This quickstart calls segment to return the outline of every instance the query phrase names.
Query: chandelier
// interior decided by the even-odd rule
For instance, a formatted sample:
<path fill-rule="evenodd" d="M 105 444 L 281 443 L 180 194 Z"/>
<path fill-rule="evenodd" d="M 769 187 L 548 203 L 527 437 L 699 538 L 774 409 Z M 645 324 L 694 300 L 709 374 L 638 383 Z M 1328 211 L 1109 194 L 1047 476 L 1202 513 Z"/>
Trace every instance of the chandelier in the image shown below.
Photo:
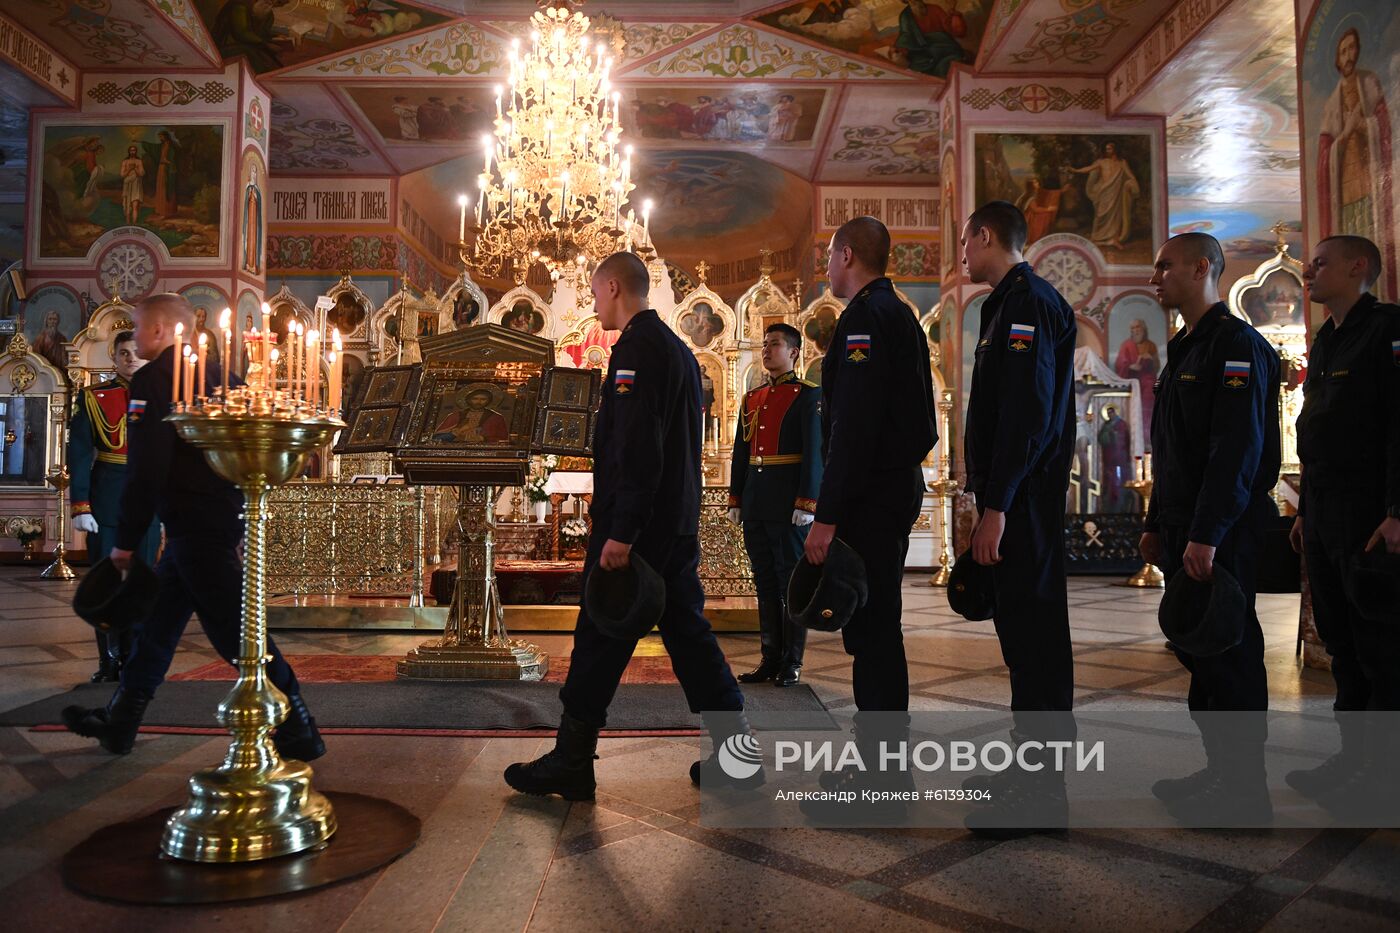
<path fill-rule="evenodd" d="M 635 214 L 627 204 L 631 190 L 631 146 L 620 149 L 620 93 L 612 90 L 609 75 L 613 61 L 604 42 L 589 42 L 589 17 L 558 1 L 532 14 L 531 48 L 522 55 L 518 38 L 511 44 L 509 85 L 496 88 L 495 132 L 482 138 L 485 167 L 479 177 L 474 222 L 468 226 L 468 197 L 459 197 L 463 261 L 488 277 L 513 276 L 519 284 L 537 261 L 555 277 L 575 274 L 615 251 L 634 248 L 649 254 L 649 201 L 644 208 L 641 233 L 636 233 Z"/>

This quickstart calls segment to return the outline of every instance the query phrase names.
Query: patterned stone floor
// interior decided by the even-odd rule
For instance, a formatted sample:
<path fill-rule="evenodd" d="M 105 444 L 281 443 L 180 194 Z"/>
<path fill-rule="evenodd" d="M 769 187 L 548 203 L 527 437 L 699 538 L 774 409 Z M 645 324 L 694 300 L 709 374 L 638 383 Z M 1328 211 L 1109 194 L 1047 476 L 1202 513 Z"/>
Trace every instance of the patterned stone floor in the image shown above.
<path fill-rule="evenodd" d="M 521 930 L 674 930 L 943 929 L 956 930 L 1230 930 L 1400 929 L 1400 832 L 1341 830 L 1273 832 L 1105 831 L 991 844 L 953 830 L 854 831 L 788 830 L 716 831 L 699 826 L 697 798 L 686 777 L 694 742 L 682 739 L 612 739 L 602 742 L 597 803 L 573 804 L 514 797 L 499 779 L 505 764 L 535 755 L 549 740 L 332 736 L 328 755 L 316 764 L 318 787 L 388 796 L 424 819 L 422 842 L 401 861 L 369 877 L 298 897 L 215 908 L 129 908 L 84 899 L 63 889 L 56 866 L 62 854 L 98 827 L 180 802 L 187 775 L 221 756 L 224 740 L 190 736 L 145 736 L 130 755 L 115 759 L 68 735 L 0 728 L 0 928 L 22 930 Z M 1155 628 L 1156 598 L 1085 577 L 1071 582 L 1080 707 L 1137 708 L 1181 704 L 1186 681 Z M 69 586 L 36 581 L 34 570 L 0 570 L 0 709 L 64 690 L 91 672 L 94 652 L 87 629 L 68 612 Z M 919 587 L 911 575 L 906 586 L 906 634 L 917 709 L 1006 709 L 1008 688 L 990 623 L 966 623 L 948 611 L 941 592 Z M 1294 656 L 1297 597 L 1265 596 L 1259 600 L 1267 639 L 1271 695 L 1277 707 L 1327 708 L 1330 677 L 1300 667 Z M 288 653 L 401 654 L 420 637 L 290 632 L 279 637 Z M 836 638 L 818 637 L 809 648 L 807 677 L 829 706 L 850 706 L 849 666 Z M 191 634 L 183 644 L 174 669 L 190 669 L 215 657 L 201 635 Z M 755 637 L 721 639 L 736 669 L 756 659 Z M 537 637 L 551 652 L 567 651 L 567 637 Z"/>

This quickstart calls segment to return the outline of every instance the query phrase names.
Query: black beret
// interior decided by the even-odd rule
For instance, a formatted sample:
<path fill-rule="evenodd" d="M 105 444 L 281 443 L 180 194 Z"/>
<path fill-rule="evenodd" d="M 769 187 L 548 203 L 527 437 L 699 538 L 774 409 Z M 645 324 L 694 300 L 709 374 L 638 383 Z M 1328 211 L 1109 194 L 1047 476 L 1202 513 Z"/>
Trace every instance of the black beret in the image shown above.
<path fill-rule="evenodd" d="M 601 633 L 616 639 L 634 641 L 647 635 L 663 615 L 667 591 L 664 581 L 648 562 L 634 551 L 630 557 L 628 567 L 611 572 L 595 564 L 585 582 L 584 605 L 589 617 Z"/>
<path fill-rule="evenodd" d="M 977 563 L 972 556 L 971 551 L 967 550 L 957 558 L 951 571 L 946 589 L 949 605 L 958 614 L 971 621 L 984 621 L 993 617 L 995 605 L 994 567 Z"/>
<path fill-rule="evenodd" d="M 143 622 L 154 606 L 158 590 L 158 583 L 154 570 L 138 559 L 133 559 L 129 570 L 124 577 L 108 558 L 103 558 L 91 567 L 79 582 L 72 603 L 75 614 L 99 630 L 121 632 Z"/>
<path fill-rule="evenodd" d="M 1363 617 L 1377 623 L 1400 623 L 1400 554 L 1390 554 L 1382 547 L 1371 551 L 1359 553 L 1348 562 L 1345 586 L 1352 603 Z"/>
<path fill-rule="evenodd" d="M 1183 569 L 1178 571 L 1168 583 L 1159 606 L 1158 617 L 1161 630 L 1174 647 L 1187 654 L 1204 657 L 1218 655 L 1239 644 L 1243 636 L 1247 609 L 1244 593 L 1235 577 L 1217 563 L 1210 581 L 1202 582 L 1194 579 Z"/>
<path fill-rule="evenodd" d="M 809 629 L 831 632 L 839 631 L 868 600 L 868 587 L 864 562 L 855 550 L 839 538 L 833 538 L 825 562 L 820 566 L 811 565 L 804 556 L 796 565 L 788 585 L 788 614 L 794 622 Z"/>

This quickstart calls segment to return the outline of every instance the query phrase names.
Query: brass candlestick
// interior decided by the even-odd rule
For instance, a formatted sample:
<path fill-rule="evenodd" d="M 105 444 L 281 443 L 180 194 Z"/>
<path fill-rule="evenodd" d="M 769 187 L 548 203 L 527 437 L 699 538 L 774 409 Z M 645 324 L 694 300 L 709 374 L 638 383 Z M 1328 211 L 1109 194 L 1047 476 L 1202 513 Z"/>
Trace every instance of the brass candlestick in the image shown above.
<path fill-rule="evenodd" d="M 170 858 L 209 863 L 251 862 L 300 852 L 325 843 L 335 832 L 338 824 L 330 802 L 312 787 L 312 769 L 304 762 L 280 759 L 269 734 L 288 714 L 287 697 L 266 678 L 267 646 L 265 574 L 266 502 L 269 490 L 298 474 L 307 455 L 326 444 L 345 423 L 279 390 L 236 388 L 217 400 L 203 399 L 168 416 L 183 439 L 202 448 L 213 470 L 243 490 L 246 529 L 240 654 L 235 663 L 239 679 L 218 709 L 218 719 L 234 737 L 222 764 L 191 775 L 189 801 L 167 820 L 161 849 Z"/>
<path fill-rule="evenodd" d="M 946 587 L 949 582 L 954 561 L 951 530 L 953 518 L 953 501 L 960 491 L 960 484 L 952 478 L 952 463 L 950 454 L 951 426 L 951 414 L 954 404 L 954 392 L 946 389 L 941 392 L 938 406 L 942 420 L 941 429 L 940 479 L 928 484 L 928 489 L 936 495 L 938 502 L 937 509 L 941 520 L 940 549 L 940 567 L 929 578 L 928 585 L 935 587 Z"/>
<path fill-rule="evenodd" d="M 1164 586 L 1164 575 L 1156 566 L 1145 562 L 1140 569 L 1119 585 L 1140 588 L 1160 588 Z M 1123 485 L 1139 494 L 1141 502 L 1141 514 L 1145 522 L 1147 516 L 1154 482 L 1150 477 L 1126 481 Z"/>
<path fill-rule="evenodd" d="M 54 550 L 53 562 L 39 574 L 41 579 L 72 581 L 78 575 L 66 561 L 66 539 L 68 532 L 68 504 L 66 491 L 70 484 L 70 477 L 65 464 L 61 464 L 46 476 L 47 482 L 57 490 L 58 503 L 57 540 Z"/>

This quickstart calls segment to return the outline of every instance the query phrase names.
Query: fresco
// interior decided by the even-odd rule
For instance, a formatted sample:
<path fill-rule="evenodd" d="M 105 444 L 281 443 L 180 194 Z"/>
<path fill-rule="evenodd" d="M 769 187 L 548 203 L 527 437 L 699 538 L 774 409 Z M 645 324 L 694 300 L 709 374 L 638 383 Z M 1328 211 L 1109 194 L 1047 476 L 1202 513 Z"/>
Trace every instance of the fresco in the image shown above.
<path fill-rule="evenodd" d="M 494 96 L 488 88 L 416 87 L 350 87 L 346 92 L 384 140 L 395 143 L 431 144 L 460 146 L 463 141 L 473 142 L 492 130 L 494 117 Z"/>
<path fill-rule="evenodd" d="M 52 124 L 43 129 L 38 221 L 40 258 L 83 257 L 101 235 L 119 227 L 140 226 L 158 237 L 173 257 L 217 257 L 225 128 L 214 124 L 94 125 Z"/>
<path fill-rule="evenodd" d="M 957 393 L 962 414 L 960 434 L 965 430 L 967 405 L 971 390 L 976 348 L 981 332 L 981 310 L 990 292 L 984 292 L 973 298 L 964 310 L 959 334 L 960 340 L 960 386 Z"/>
<path fill-rule="evenodd" d="M 741 85 L 682 87 L 648 85 L 631 89 L 625 93 L 622 111 L 623 129 L 632 139 L 663 140 L 713 140 L 727 145 L 736 142 L 771 144 L 799 144 L 812 142 L 826 95 L 823 89 L 779 88 Z"/>
<path fill-rule="evenodd" d="M 998 199 L 1015 202 L 1026 215 L 1029 229 L 1028 244 L 1053 233 L 1069 233 L 1088 239 L 1098 246 L 1110 264 L 1148 264 L 1152 261 L 1154 220 L 1151 180 L 1156 177 L 1149 134 L 1033 134 L 997 133 L 976 135 L 974 145 L 975 201 L 979 204 Z"/>
<path fill-rule="evenodd" d="M 1248 210 L 1237 204 L 1224 205 L 1207 202 L 1178 201 L 1173 204 L 1168 232 L 1172 236 L 1188 232 L 1207 232 L 1220 241 L 1228 261 L 1237 260 L 1256 264 L 1275 255 L 1276 238 L 1269 228 L 1289 214 L 1298 215 L 1299 204 L 1283 202 L 1251 203 Z M 1302 256 L 1301 222 L 1296 219 L 1288 221 L 1289 231 L 1286 235 L 1295 257 Z"/>
<path fill-rule="evenodd" d="M 651 233 L 663 255 L 668 255 L 665 240 L 735 236 L 745 228 L 770 222 L 780 212 L 794 211 L 806 222 L 811 212 L 810 186 L 778 167 L 748 155 L 686 151 L 645 153 L 634 174 L 638 190 L 632 196 L 635 204 L 648 197 L 656 202 L 651 222 Z"/>
<path fill-rule="evenodd" d="M 245 151 L 241 161 L 239 214 L 240 230 L 238 253 L 240 271 L 257 276 L 264 275 L 265 237 L 265 221 L 264 192 L 266 187 L 267 173 L 261 154 L 254 149 L 250 148 Z"/>
<path fill-rule="evenodd" d="M 1154 299 L 1144 295 L 1128 295 L 1118 301 L 1110 311 L 1108 323 L 1108 364 L 1120 377 L 1136 379 L 1139 383 L 1143 412 L 1144 435 L 1150 444 L 1151 415 L 1155 397 L 1154 386 L 1166 358 L 1168 335 L 1166 313 Z"/>
<path fill-rule="evenodd" d="M 814 40 L 837 49 L 876 58 L 928 75 L 944 78 L 954 63 L 971 63 L 975 57 L 991 4 L 990 0 L 806 0 L 759 17 L 759 21 L 809 40 Z"/>
<path fill-rule="evenodd" d="M 244 56 L 255 71 L 261 73 L 295 65 L 447 22 L 447 16 L 394 0 L 321 0 L 307 3 L 300 0 L 195 0 L 199 11 L 224 59 Z"/>
<path fill-rule="evenodd" d="M 34 353 L 45 358 L 61 372 L 66 371 L 65 344 L 71 341 L 84 326 L 83 314 L 79 298 L 66 286 L 52 285 L 34 290 L 25 304 L 22 331 Z"/>
<path fill-rule="evenodd" d="M 269 139 L 270 168 L 277 172 L 296 170 L 329 171 L 359 170 L 370 172 L 383 172 L 384 165 L 361 141 L 362 132 L 346 121 L 337 118 L 339 111 L 329 116 L 324 95 L 293 86 L 293 91 L 281 95 L 273 102 L 271 110 L 272 126 Z"/>
<path fill-rule="evenodd" d="M 1384 270 L 1377 291 L 1389 301 L 1397 297 L 1397 233 L 1394 205 L 1395 122 L 1400 116 L 1400 61 L 1393 53 L 1400 45 L 1400 7 L 1388 0 L 1339 0 L 1323 4 L 1303 37 L 1300 87 L 1304 127 L 1305 191 L 1309 191 L 1310 232 L 1315 240 L 1331 234 L 1353 234 L 1367 237 L 1381 246 Z"/>

